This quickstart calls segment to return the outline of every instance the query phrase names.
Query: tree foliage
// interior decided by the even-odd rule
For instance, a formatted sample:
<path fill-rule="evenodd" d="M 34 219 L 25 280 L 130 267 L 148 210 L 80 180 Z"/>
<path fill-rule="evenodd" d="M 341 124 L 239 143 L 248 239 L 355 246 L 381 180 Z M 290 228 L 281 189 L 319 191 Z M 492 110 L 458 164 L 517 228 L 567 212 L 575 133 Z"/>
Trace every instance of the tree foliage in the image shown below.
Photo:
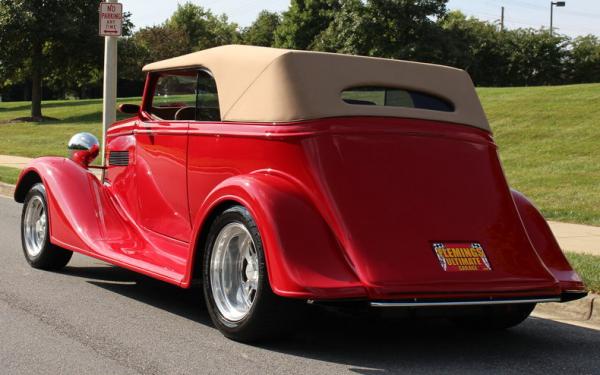
<path fill-rule="evenodd" d="M 570 60 L 572 75 L 572 81 L 576 83 L 589 82 L 600 82 L 600 39 L 596 36 L 589 35 L 585 36 L 581 36 L 574 39 L 571 44 Z"/>
<path fill-rule="evenodd" d="M 567 62 L 569 53 L 568 38 L 560 35 L 551 35 L 545 30 L 519 29 L 500 31 L 497 26 L 474 18 L 468 18 L 460 12 L 450 12 L 439 22 L 444 31 L 443 55 L 445 64 L 462 68 L 468 71 L 475 82 L 480 85 L 492 86 L 511 85 L 529 85 L 552 84 L 568 81 L 570 73 Z"/>
<path fill-rule="evenodd" d="M 335 13 L 333 19 L 328 26 L 317 38 L 315 45 L 318 49 L 327 51 L 393 58 L 420 60 L 431 60 L 436 59 L 436 47 L 439 43 L 439 27 L 435 21 L 446 13 L 446 0 L 350 0 L 341 2 L 340 10 Z"/>
<path fill-rule="evenodd" d="M 250 27 L 244 29 L 241 36 L 244 43 L 249 45 L 264 46 L 268 47 L 274 45 L 275 37 L 275 31 L 279 26 L 281 22 L 281 17 L 279 14 L 263 10 L 259 14 L 257 18 Z"/>
<path fill-rule="evenodd" d="M 98 16 L 98 2 L 94 0 L 0 0 L 0 78 L 0 86 L 28 81 L 31 85 L 32 107 L 32 118 L 38 120 L 42 118 L 41 105 L 43 82 L 51 91 L 68 92 L 81 92 L 90 84 L 101 79 L 98 68 L 101 64 L 103 43 L 97 32 Z M 126 18 L 125 32 L 132 26 Z"/>
<path fill-rule="evenodd" d="M 343 0 L 292 0 L 290 7 L 287 11 L 283 13 L 282 22 L 275 32 L 275 41 L 274 46 L 284 48 L 298 49 L 303 50 L 315 48 L 315 40 L 329 25 L 333 21 L 335 13 L 340 9 Z"/>
<path fill-rule="evenodd" d="M 241 29 L 224 15 L 215 14 L 207 8 L 189 3 L 178 5 L 176 11 L 161 24 L 143 28 L 119 40 L 119 93 L 138 93 L 145 80 L 140 68 L 147 63 L 225 44 L 239 43 L 297 49 L 307 49 L 428 62 L 453 66 L 467 70 L 476 84 L 488 86 L 561 84 L 575 82 L 600 82 L 600 39 L 591 35 L 571 39 L 562 35 L 552 35 L 545 29 L 514 29 L 501 31 L 497 25 L 466 16 L 460 12 L 447 10 L 447 0 L 292 0 L 289 9 L 281 14 L 263 11 L 249 27 Z M 103 42 L 97 35 L 97 0 L 0 0 L 0 88 L 29 85 L 31 89 L 18 95 L 33 98 L 32 116 L 39 117 L 43 81 L 45 96 L 55 98 L 69 96 L 90 97 L 101 93 Z M 126 16 L 125 31 L 131 31 L 133 27 Z M 123 85 L 129 85 L 130 90 L 122 90 Z"/>
<path fill-rule="evenodd" d="M 177 9 L 171 17 L 166 22 L 163 27 L 181 31 L 186 34 L 190 44 L 193 50 L 201 50 L 221 45 L 235 43 L 241 39 L 238 30 L 238 25 L 234 23 L 229 23 L 227 16 L 223 14 L 218 16 L 213 14 L 211 11 L 202 7 L 188 2 L 182 5 L 178 5 Z"/>

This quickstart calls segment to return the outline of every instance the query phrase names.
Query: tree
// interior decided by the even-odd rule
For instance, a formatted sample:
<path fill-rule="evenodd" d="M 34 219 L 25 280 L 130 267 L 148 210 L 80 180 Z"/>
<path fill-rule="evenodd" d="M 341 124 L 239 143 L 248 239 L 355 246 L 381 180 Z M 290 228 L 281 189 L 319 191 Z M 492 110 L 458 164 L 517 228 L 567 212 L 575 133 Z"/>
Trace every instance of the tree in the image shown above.
<path fill-rule="evenodd" d="M 480 85 L 495 86 L 500 85 L 509 78 L 507 71 L 508 64 L 506 50 L 503 45 L 505 33 L 500 32 L 496 26 L 487 22 L 481 21 L 473 17 L 468 18 L 459 11 L 451 11 L 439 21 L 443 31 L 443 40 L 440 46 L 442 54 L 445 58 L 445 64 L 465 69 L 471 76 L 474 82 Z"/>
<path fill-rule="evenodd" d="M 435 20 L 445 15 L 447 0 L 370 0 L 366 1 L 356 0 L 344 1 L 325 30 L 316 37 L 314 47 L 320 50 L 400 59 L 427 61 L 437 61 L 442 60 L 438 53 L 441 37 L 441 30 Z"/>
<path fill-rule="evenodd" d="M 522 29 L 515 29 L 503 33 L 502 47 L 505 58 L 506 73 L 503 85 L 547 85 L 565 82 L 568 75 L 567 67 L 568 55 L 568 38 L 564 36 L 550 33 L 546 30 Z"/>
<path fill-rule="evenodd" d="M 298 49 L 302 50 L 313 49 L 316 37 L 327 28 L 333 19 L 336 11 L 340 9 L 342 1 L 338 0 L 292 0 L 290 7 L 287 11 L 283 13 L 282 21 L 276 30 L 274 43 L 275 47 Z"/>
<path fill-rule="evenodd" d="M 65 83 L 91 79 L 89 72 L 91 67 L 101 65 L 102 51 L 102 42 L 97 33 L 98 2 L 94 0 L 0 0 L 0 67 L 3 79 L 15 82 L 31 80 L 31 119 L 37 121 L 42 120 L 42 84 L 45 79 L 50 78 Z M 1 86 L 7 82 L 0 82 Z"/>
<path fill-rule="evenodd" d="M 228 22 L 227 16 L 223 14 L 218 16 L 214 15 L 211 11 L 188 2 L 182 5 L 178 5 L 177 9 L 173 14 L 166 22 L 164 26 L 184 32 L 189 40 L 193 50 L 200 50 L 222 45 L 239 42 L 240 38 L 237 24 Z"/>
<path fill-rule="evenodd" d="M 142 62 L 143 63 L 166 59 L 189 53 L 193 50 L 193 45 L 187 33 L 180 29 L 164 25 L 160 26 L 155 26 L 144 28 L 135 33 L 132 39 L 141 50 Z"/>
<path fill-rule="evenodd" d="M 279 14 L 264 10 L 259 13 L 257 18 L 250 27 L 244 29 L 242 33 L 242 38 L 245 44 L 261 46 L 273 46 L 275 39 L 275 31 L 281 22 L 281 17 Z"/>
<path fill-rule="evenodd" d="M 326 29 L 317 37 L 316 48 L 322 50 L 392 58 L 397 58 L 426 61 L 439 60 L 436 52 L 439 43 L 440 29 L 435 20 L 446 15 L 446 0 L 350 0 L 342 2 L 340 10 L 335 12 L 333 20 Z"/>
<path fill-rule="evenodd" d="M 590 82 L 600 82 L 600 40 L 597 36 L 591 35 L 576 37 L 571 43 L 570 60 L 572 80 L 577 83 Z"/>
<path fill-rule="evenodd" d="M 370 34 L 365 34 L 364 31 L 368 26 L 364 25 L 367 21 L 367 10 L 365 4 L 360 0 L 346 0 L 341 3 L 340 8 L 335 14 L 325 29 L 315 36 L 311 47 L 317 50 L 359 55 L 372 55 L 370 48 Z"/>

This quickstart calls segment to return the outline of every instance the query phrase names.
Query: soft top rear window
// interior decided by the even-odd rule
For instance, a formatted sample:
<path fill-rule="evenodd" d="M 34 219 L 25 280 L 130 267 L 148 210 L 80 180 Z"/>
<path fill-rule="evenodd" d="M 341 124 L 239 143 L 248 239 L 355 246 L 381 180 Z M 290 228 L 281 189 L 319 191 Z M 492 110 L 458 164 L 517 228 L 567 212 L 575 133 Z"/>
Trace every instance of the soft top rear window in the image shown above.
<path fill-rule="evenodd" d="M 435 96 L 421 92 L 396 88 L 386 87 L 362 86 L 349 88 L 341 92 L 341 99 L 348 104 L 357 105 L 364 105 L 385 106 L 415 108 L 448 112 L 453 112 L 454 108 L 453 104 L 445 100 Z"/>

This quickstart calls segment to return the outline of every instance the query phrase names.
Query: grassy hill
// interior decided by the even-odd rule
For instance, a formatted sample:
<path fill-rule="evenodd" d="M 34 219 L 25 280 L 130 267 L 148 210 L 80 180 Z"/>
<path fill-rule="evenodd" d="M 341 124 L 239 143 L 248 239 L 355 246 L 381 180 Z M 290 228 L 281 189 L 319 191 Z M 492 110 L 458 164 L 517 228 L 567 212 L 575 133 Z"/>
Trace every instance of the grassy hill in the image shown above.
<path fill-rule="evenodd" d="M 30 102 L 10 102 L 0 103 L 0 154 L 36 157 L 50 155 L 66 156 L 66 144 L 72 135 L 79 132 L 89 132 L 99 137 L 101 133 L 102 109 L 102 99 L 94 99 L 90 100 L 44 101 L 42 106 L 44 116 L 55 118 L 57 121 L 48 121 L 40 124 L 30 123 L 8 123 L 13 119 L 30 115 Z M 119 99 L 118 103 L 138 103 L 141 98 L 128 98 L 126 99 Z M 118 113 L 118 119 L 127 117 Z"/>
<path fill-rule="evenodd" d="M 532 199 L 547 218 L 562 221 L 600 225 L 600 84 L 521 88 L 484 88 L 477 90 L 492 126 L 506 174 L 511 185 Z"/>
<path fill-rule="evenodd" d="M 484 88 L 478 89 L 482 102 L 491 123 L 508 179 L 512 186 L 529 196 L 549 219 L 571 222 L 600 225 L 600 84 L 522 88 Z M 7 120 L 28 115 L 29 102 L 0 103 L 0 153 L 35 157 L 45 155 L 66 155 L 65 145 L 69 137 L 76 132 L 88 131 L 98 135 L 100 131 L 101 111 L 101 100 L 83 100 L 79 101 L 53 101 L 44 103 L 44 115 L 60 120 L 41 124 L 7 124 Z M 119 100 L 136 104 L 140 98 Z"/>

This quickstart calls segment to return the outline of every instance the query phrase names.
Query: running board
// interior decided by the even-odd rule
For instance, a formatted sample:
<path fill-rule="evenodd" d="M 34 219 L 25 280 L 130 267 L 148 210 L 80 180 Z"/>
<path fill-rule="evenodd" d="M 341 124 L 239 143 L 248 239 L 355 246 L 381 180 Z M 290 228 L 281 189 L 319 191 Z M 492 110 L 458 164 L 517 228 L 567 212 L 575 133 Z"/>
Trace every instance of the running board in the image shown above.
<path fill-rule="evenodd" d="M 421 301 L 417 300 L 407 301 L 376 301 L 370 302 L 370 306 L 375 307 L 412 307 L 461 306 L 497 305 L 506 304 L 540 303 L 551 302 L 561 302 L 561 297 L 547 297 L 545 298 L 513 299 L 500 299 L 480 300 L 458 301 Z"/>

